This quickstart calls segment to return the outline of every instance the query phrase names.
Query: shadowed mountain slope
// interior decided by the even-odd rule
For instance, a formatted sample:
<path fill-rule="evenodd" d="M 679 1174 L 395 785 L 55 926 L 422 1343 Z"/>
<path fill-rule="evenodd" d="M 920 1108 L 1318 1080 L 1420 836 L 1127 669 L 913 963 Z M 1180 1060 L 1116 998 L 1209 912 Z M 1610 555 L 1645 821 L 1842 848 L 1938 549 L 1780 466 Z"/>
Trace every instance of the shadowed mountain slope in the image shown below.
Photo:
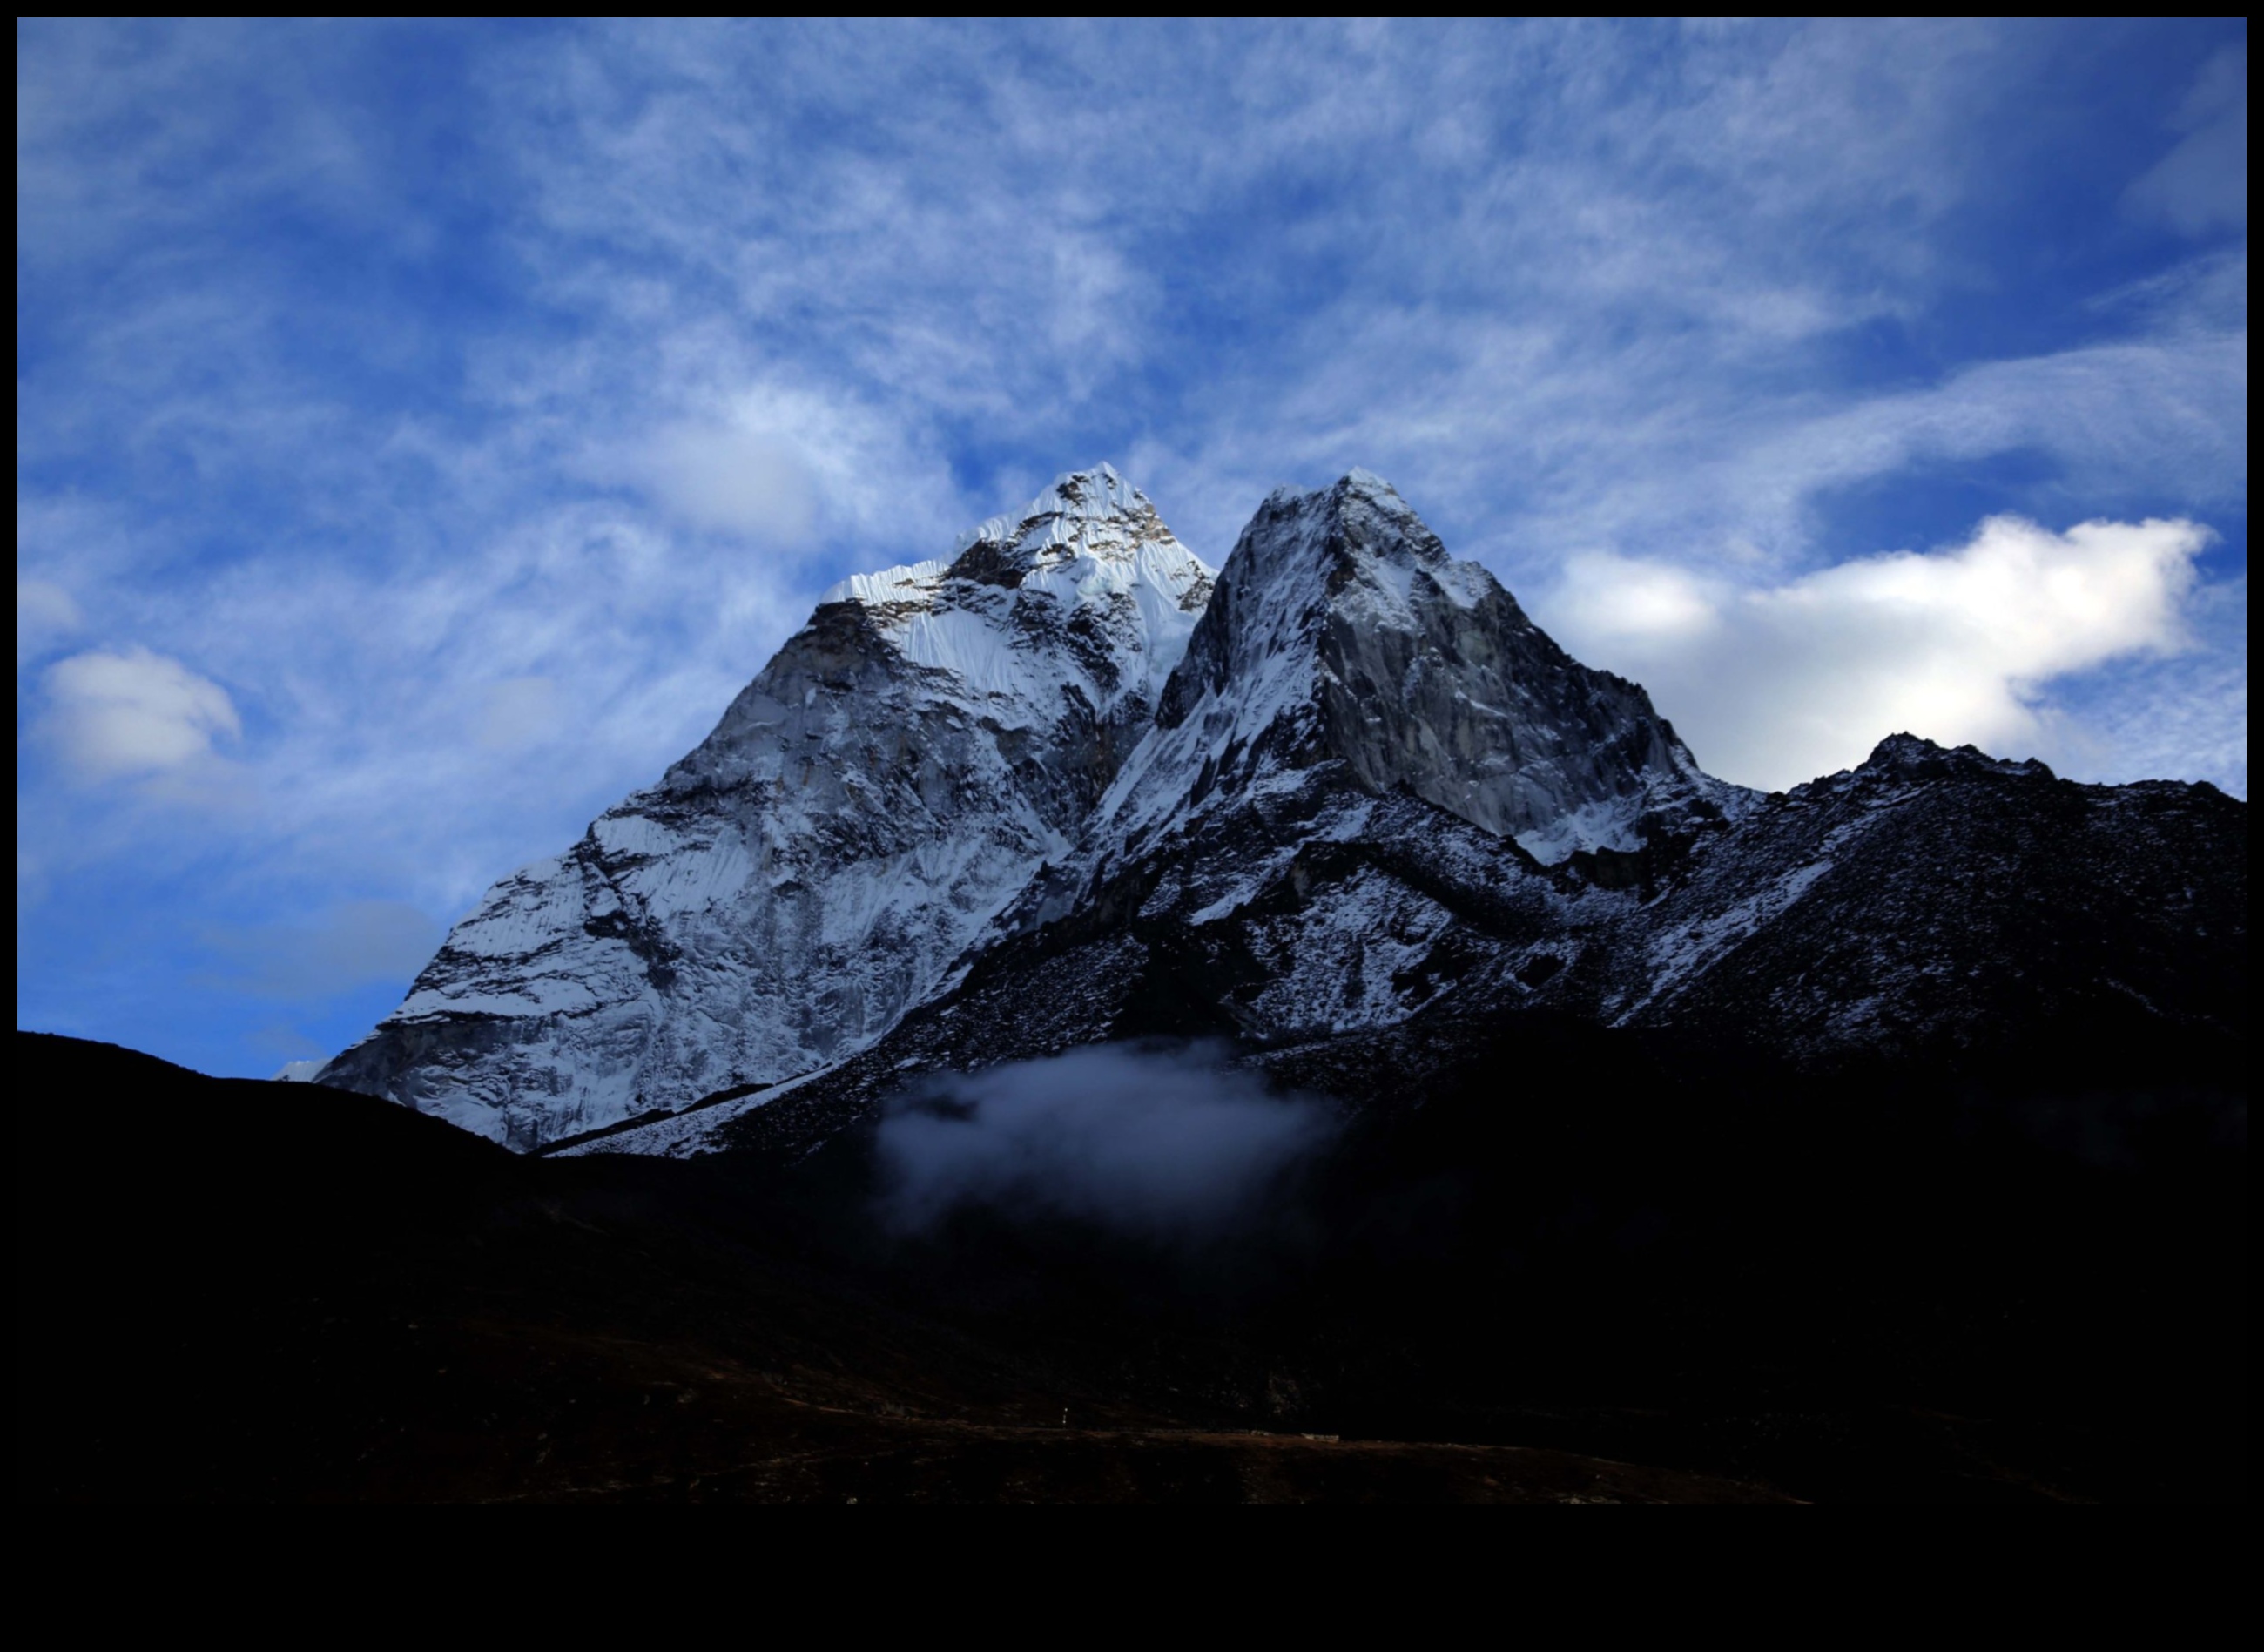
<path fill-rule="evenodd" d="M 655 785 L 606 811 L 573 848 L 502 880 L 452 933 L 393 1015 L 322 1072 L 323 1081 L 398 1101 L 523 1149 L 725 1088 L 797 1077 L 864 1046 L 932 990 L 954 958 L 1049 855 L 1062 854 L 1143 731 L 1210 590 L 1211 571 L 1175 540 L 1146 499 L 1105 467 L 1061 478 L 1019 516 L 986 521 L 953 557 L 844 580 L 727 710 L 712 734 Z"/>

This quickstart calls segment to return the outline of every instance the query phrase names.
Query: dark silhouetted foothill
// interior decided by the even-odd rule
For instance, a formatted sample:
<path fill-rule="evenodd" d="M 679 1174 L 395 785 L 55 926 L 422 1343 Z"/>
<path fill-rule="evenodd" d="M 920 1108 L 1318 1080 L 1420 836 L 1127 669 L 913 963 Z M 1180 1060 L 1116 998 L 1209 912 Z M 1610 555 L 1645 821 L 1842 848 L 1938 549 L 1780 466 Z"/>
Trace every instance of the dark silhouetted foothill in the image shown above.
<path fill-rule="evenodd" d="M 1904 1069 L 1818 1076 L 1651 1035 L 1536 1015 L 1469 1041 L 1449 1069 L 1368 1078 L 1397 1103 L 1264 1159 L 1242 1204 L 1126 1223 L 1109 1217 L 1105 1167 L 1068 1200 L 957 1200 L 914 1229 L 886 1218 L 896 1181 L 869 1124 L 802 1159 L 523 1158 L 405 1110 L 322 1087 L 209 1080 L 113 1047 L 18 1035 L 18 1495 L 30 1501 L 1581 1501 L 2237 1499 L 2245 1495 L 2245 1103 L 2224 1073 L 2089 1082 L 2065 1063 L 1983 1079 Z M 1042 1062 L 969 1188 L 1012 1189 L 1005 1159 L 1081 1090 L 1044 1094 Z M 1001 1091 L 961 1095 L 970 1121 Z"/>

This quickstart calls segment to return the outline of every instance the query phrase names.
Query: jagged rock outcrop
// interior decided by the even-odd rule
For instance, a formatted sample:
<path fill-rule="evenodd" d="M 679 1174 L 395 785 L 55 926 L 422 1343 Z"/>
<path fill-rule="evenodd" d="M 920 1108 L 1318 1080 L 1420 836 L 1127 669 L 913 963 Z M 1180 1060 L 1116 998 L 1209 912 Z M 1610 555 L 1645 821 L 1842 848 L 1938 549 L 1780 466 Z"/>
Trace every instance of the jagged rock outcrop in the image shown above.
<path fill-rule="evenodd" d="M 1707 776 L 1639 687 L 1571 659 L 1477 564 L 1456 562 L 1387 482 L 1357 470 L 1328 490 L 1275 492 L 1242 535 L 1145 739 L 1095 809 L 1075 854 L 1043 873 L 996 925 L 994 947 L 1041 946 L 1083 930 L 1173 937 L 1138 971 L 1119 959 L 1107 972 L 1117 990 L 1087 997 L 1092 1013 L 1173 997 L 1208 1005 L 1215 1030 L 1267 1040 L 1401 1020 L 1484 956 L 1558 941 L 1594 884 L 1544 870 L 1575 855 L 1640 856 L 1646 843 L 1715 833 L 1757 803 L 1759 795 Z M 1105 1024 L 1128 1032 L 1157 1016 L 1121 1008 Z"/>
<path fill-rule="evenodd" d="M 1640 687 L 1571 660 L 1479 564 L 1456 562 L 1387 482 L 1357 470 L 1329 490 L 1276 491 L 1242 535 L 1156 714 L 1156 724 L 1096 807 L 1073 857 L 1049 870 L 1001 921 L 1007 934 L 1055 920 L 1147 866 L 1143 909 L 1216 914 L 1246 899 L 1310 843 L 1359 841 L 1368 830 L 1375 801 L 1405 793 L 1476 826 L 1490 884 L 1577 855 L 1636 855 L 1651 838 L 1714 829 L 1751 807 L 1759 795 L 1707 776 Z"/>
<path fill-rule="evenodd" d="M 656 784 L 606 812 L 573 848 L 504 879 L 454 930 L 397 1011 L 321 1073 L 323 1081 L 389 1097 L 523 1148 L 727 1088 L 786 1080 L 853 1053 L 933 989 L 947 967 L 1048 855 L 1064 855 L 1151 714 L 1211 590 L 1212 571 L 1174 538 L 1144 497 L 1105 467 L 1061 478 L 1019 516 L 984 522 L 950 558 L 845 580 L 727 710 L 713 733 Z"/>
<path fill-rule="evenodd" d="M 2127 1035 L 2210 1043 L 2237 1036 L 2246 1019 L 2246 805 L 2204 784 L 2152 782 L 2111 787 L 2065 782 L 2038 761 L 2012 762 L 1901 733 L 1882 741 L 1863 764 L 1773 797 L 1712 844 L 1628 923 L 1615 985 L 1599 1008 L 1613 1025 L 1732 1029 L 1737 1037 L 1797 1057 L 1839 1060 L 1882 1053 L 1960 1064 L 2051 1035 L 2101 1048 Z"/>
<path fill-rule="evenodd" d="M 1749 795 L 1706 775 L 1639 686 L 1573 661 L 1479 564 L 1456 561 L 1389 483 L 1357 469 L 1329 490 L 1276 491 L 1245 530 L 1157 716 L 1160 732 L 1136 773 L 1105 811 L 1129 835 L 1157 826 L 1159 811 L 1199 807 L 1214 786 L 1265 787 L 1266 775 L 1337 761 L 1368 792 L 1406 790 L 1553 862 L 1574 848 L 1636 849 L 1644 813 L 1692 810 L 1716 818 Z M 1177 774 L 1199 753 L 1203 775 L 1185 798 Z"/>

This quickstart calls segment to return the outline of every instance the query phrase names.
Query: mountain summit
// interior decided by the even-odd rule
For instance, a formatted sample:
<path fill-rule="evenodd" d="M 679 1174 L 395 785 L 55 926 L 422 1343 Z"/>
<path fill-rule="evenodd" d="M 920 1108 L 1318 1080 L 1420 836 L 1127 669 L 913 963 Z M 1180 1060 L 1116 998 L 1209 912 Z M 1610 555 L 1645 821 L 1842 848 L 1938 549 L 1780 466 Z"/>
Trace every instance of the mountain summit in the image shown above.
<path fill-rule="evenodd" d="M 1553 863 L 1577 849 L 1636 850 L 1647 814 L 1722 816 L 1744 808 L 1753 795 L 1707 776 L 1640 687 L 1576 662 L 1527 618 L 1513 598 L 1478 564 L 1456 561 L 1388 482 L 1357 469 L 1328 490 L 1275 491 L 1244 531 L 1157 714 L 1157 731 L 1099 811 L 1101 831 L 1136 837 L 1178 828 L 1232 797 L 1277 791 L 1303 772 L 1335 769 L 1367 794 L 1406 790 Z"/>
<path fill-rule="evenodd" d="M 844 580 L 725 712 L 715 730 L 659 782 L 604 813 L 575 847 L 502 880 L 452 932 L 395 1014 L 323 1072 L 322 1081 L 388 1097 L 522 1148 L 736 1086 L 758 1086 L 806 1073 L 863 1047 L 935 987 L 947 966 L 1049 856 L 1066 854 L 1121 760 L 1141 737 L 1210 592 L 1214 573 L 1173 537 L 1146 498 L 1106 466 L 1060 477 L 1019 515 L 990 520 L 963 538 L 955 556 Z"/>

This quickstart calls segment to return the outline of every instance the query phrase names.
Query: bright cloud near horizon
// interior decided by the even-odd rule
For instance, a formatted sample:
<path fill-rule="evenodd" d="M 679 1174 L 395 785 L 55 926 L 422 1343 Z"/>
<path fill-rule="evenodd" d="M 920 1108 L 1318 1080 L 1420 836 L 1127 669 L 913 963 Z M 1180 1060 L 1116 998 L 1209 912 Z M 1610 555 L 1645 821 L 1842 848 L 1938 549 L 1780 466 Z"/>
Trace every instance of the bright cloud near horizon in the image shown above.
<path fill-rule="evenodd" d="M 1457 554 L 1484 561 L 1576 655 L 1642 680 L 1712 771 L 1774 789 L 1853 763 L 1899 728 L 2108 781 L 2166 775 L 2246 793 L 2246 33 L 2243 22 L 1337 25 L 18 24 L 18 1024 L 118 1040 L 217 1072 L 258 1073 L 347 1044 L 393 1005 L 437 935 L 493 878 L 572 841 L 593 814 L 680 756 L 839 576 L 927 557 L 1066 469 L 1109 459 L 1215 564 L 1266 491 L 1367 467 L 1390 477 Z"/>

